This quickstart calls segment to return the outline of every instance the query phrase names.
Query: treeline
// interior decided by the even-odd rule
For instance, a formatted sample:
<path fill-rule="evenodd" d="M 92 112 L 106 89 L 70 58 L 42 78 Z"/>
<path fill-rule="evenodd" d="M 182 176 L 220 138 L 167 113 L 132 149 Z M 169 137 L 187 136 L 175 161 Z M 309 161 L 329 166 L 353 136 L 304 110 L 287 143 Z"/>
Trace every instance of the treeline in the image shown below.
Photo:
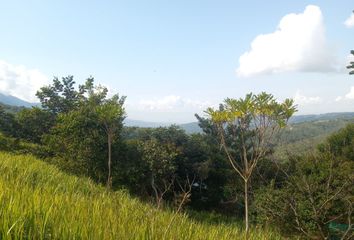
<path fill-rule="evenodd" d="M 172 207 L 180 211 L 184 208 L 200 211 L 211 211 L 241 219 L 246 218 L 249 222 L 278 228 L 285 234 L 299 234 L 309 238 L 327 238 L 331 235 L 347 239 L 352 238 L 352 219 L 354 152 L 354 124 L 350 124 L 321 143 L 312 154 L 293 153 L 281 161 L 274 158 L 275 136 L 287 125 L 287 121 L 296 110 L 291 99 L 279 104 L 270 94 L 248 95 L 243 99 L 227 99 L 217 110 L 209 109 L 207 119 L 196 115 L 203 133 L 189 135 L 177 126 L 154 128 L 144 128 L 124 127 L 123 122 L 126 115 L 124 108 L 125 97 L 117 95 L 108 98 L 108 90 L 104 87 L 94 85 L 94 79 L 90 78 L 82 85 L 76 87 L 72 75 L 61 79 L 55 78 L 52 84 L 41 88 L 37 93 L 42 106 L 11 113 L 0 106 L 0 150 L 34 154 L 66 171 L 76 175 L 87 176 L 111 189 L 125 188 L 143 200 L 152 202 L 159 208 Z"/>

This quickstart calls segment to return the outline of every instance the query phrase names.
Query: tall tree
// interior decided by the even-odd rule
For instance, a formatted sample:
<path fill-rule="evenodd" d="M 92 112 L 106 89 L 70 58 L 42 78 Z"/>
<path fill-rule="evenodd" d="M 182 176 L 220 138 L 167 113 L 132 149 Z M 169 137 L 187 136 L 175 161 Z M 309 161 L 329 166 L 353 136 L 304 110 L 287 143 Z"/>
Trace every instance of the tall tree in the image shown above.
<path fill-rule="evenodd" d="M 112 186 L 112 143 L 118 135 L 118 131 L 123 127 L 123 121 L 125 117 L 125 110 L 123 106 L 125 100 L 125 96 L 119 98 L 119 95 L 114 95 L 112 98 L 105 100 L 99 105 L 96 107 L 96 111 L 98 119 L 104 130 L 107 136 L 108 158 L 107 166 L 108 168 L 107 184 L 107 188 L 111 188 Z"/>
<path fill-rule="evenodd" d="M 249 212 L 248 205 L 249 189 L 250 179 L 259 161 L 261 161 L 269 150 L 269 146 L 274 135 L 280 129 L 286 126 L 288 120 L 296 110 L 293 100 L 287 99 L 282 103 L 278 103 L 272 95 L 263 92 L 257 95 L 251 93 L 246 95 L 245 99 L 235 99 L 227 98 L 218 111 L 208 107 L 206 111 L 210 119 L 216 126 L 219 141 L 234 171 L 243 179 L 244 185 L 245 228 L 247 233 L 249 229 Z M 226 132 L 227 128 L 232 133 L 231 137 L 227 138 Z"/>

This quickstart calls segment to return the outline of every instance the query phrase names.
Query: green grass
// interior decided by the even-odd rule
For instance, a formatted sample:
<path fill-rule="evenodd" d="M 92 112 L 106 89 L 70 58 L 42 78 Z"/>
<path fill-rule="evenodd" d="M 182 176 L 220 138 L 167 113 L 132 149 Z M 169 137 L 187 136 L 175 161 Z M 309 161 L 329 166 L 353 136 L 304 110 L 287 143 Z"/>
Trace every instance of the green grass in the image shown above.
<path fill-rule="evenodd" d="M 14 155 L 0 152 L 0 239 L 144 239 L 244 239 L 244 233 L 238 224 L 206 224 L 192 220 L 185 215 L 175 214 L 171 211 L 161 211 L 132 197 L 126 191 L 107 192 L 104 187 L 97 185 L 88 179 L 68 175 L 58 170 L 57 168 L 28 155 Z M 250 239 L 283 239 L 280 235 L 272 231 L 259 228 L 253 228 L 250 234 Z"/>

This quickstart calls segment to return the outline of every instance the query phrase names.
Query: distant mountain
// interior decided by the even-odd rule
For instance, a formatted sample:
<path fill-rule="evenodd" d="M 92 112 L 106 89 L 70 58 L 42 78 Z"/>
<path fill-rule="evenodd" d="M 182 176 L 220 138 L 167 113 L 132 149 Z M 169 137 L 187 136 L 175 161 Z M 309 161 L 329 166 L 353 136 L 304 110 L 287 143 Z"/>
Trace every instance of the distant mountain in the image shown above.
<path fill-rule="evenodd" d="M 179 126 L 186 131 L 186 133 L 192 134 L 193 133 L 201 133 L 203 132 L 201 128 L 199 127 L 198 122 L 190 122 L 192 123 L 181 124 L 177 125 Z"/>
<path fill-rule="evenodd" d="M 152 122 L 137 120 L 135 120 L 127 118 L 124 122 L 125 126 L 132 127 L 150 128 L 167 127 L 172 125 L 176 125 L 180 127 L 184 130 L 189 134 L 196 133 L 201 133 L 202 131 L 203 130 L 199 127 L 198 122 L 194 122 L 182 124 L 178 124 L 162 122 Z"/>
<path fill-rule="evenodd" d="M 33 103 L 32 103 L 25 101 L 13 96 L 0 93 L 0 102 L 7 105 L 22 107 L 31 107 L 39 104 Z"/>
<path fill-rule="evenodd" d="M 307 122 L 318 122 L 322 121 L 339 120 L 345 120 L 354 119 L 354 112 L 339 112 L 337 113 L 327 113 L 323 114 L 301 115 L 293 116 L 289 121 L 290 124 L 302 123 Z M 180 124 L 178 125 L 188 133 L 198 133 L 202 132 L 201 128 L 199 127 L 198 122 L 190 122 L 192 123 Z"/>
<path fill-rule="evenodd" d="M 339 112 L 335 113 L 328 113 L 322 114 L 300 115 L 294 116 L 288 121 L 291 123 L 297 123 L 315 121 L 326 121 L 340 119 L 350 119 L 354 118 L 354 112 Z"/>

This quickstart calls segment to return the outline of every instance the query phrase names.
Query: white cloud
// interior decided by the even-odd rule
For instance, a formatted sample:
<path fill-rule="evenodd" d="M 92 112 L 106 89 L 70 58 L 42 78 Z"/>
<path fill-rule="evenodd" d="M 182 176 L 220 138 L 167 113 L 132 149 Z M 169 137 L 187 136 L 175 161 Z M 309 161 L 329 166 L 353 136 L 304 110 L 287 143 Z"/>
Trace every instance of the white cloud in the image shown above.
<path fill-rule="evenodd" d="M 48 78 L 42 73 L 36 69 L 30 69 L 24 66 L 20 65 L 13 65 L 1 60 L 0 61 L 0 92 L 17 97 L 24 100 L 31 102 L 37 101 L 35 94 L 38 89 L 44 85 L 48 84 Z"/>
<path fill-rule="evenodd" d="M 307 96 L 301 95 L 299 91 L 297 91 L 294 97 L 294 100 L 296 104 L 303 105 L 313 104 L 317 104 L 322 102 L 322 100 L 321 98 L 317 96 L 313 97 L 309 97 Z"/>
<path fill-rule="evenodd" d="M 354 100 L 354 86 L 351 86 L 350 90 L 349 91 L 346 95 L 342 96 L 338 96 L 335 100 L 336 102 L 348 100 Z"/>
<path fill-rule="evenodd" d="M 243 54 L 239 59 L 239 66 L 236 71 L 238 76 L 245 77 L 257 75 L 284 72 L 290 71 L 311 72 L 326 72 L 335 70 L 335 59 L 332 53 L 332 49 L 328 44 L 326 38 L 322 12 L 318 6 L 310 5 L 306 7 L 303 13 L 297 14 L 292 13 L 287 15 L 282 18 L 275 32 L 267 34 L 258 35 L 251 44 L 251 50 Z"/>
<path fill-rule="evenodd" d="M 154 111 L 166 111 L 186 109 L 191 110 L 200 109 L 204 109 L 211 105 L 206 101 L 202 101 L 189 99 L 187 98 L 183 98 L 180 96 L 173 95 L 169 95 L 159 99 L 149 100 L 142 100 L 139 102 L 140 108 L 146 109 Z"/>
<path fill-rule="evenodd" d="M 347 20 L 346 18 L 346 21 L 344 23 L 345 26 L 349 28 L 354 27 L 354 14 L 353 12 Z"/>

